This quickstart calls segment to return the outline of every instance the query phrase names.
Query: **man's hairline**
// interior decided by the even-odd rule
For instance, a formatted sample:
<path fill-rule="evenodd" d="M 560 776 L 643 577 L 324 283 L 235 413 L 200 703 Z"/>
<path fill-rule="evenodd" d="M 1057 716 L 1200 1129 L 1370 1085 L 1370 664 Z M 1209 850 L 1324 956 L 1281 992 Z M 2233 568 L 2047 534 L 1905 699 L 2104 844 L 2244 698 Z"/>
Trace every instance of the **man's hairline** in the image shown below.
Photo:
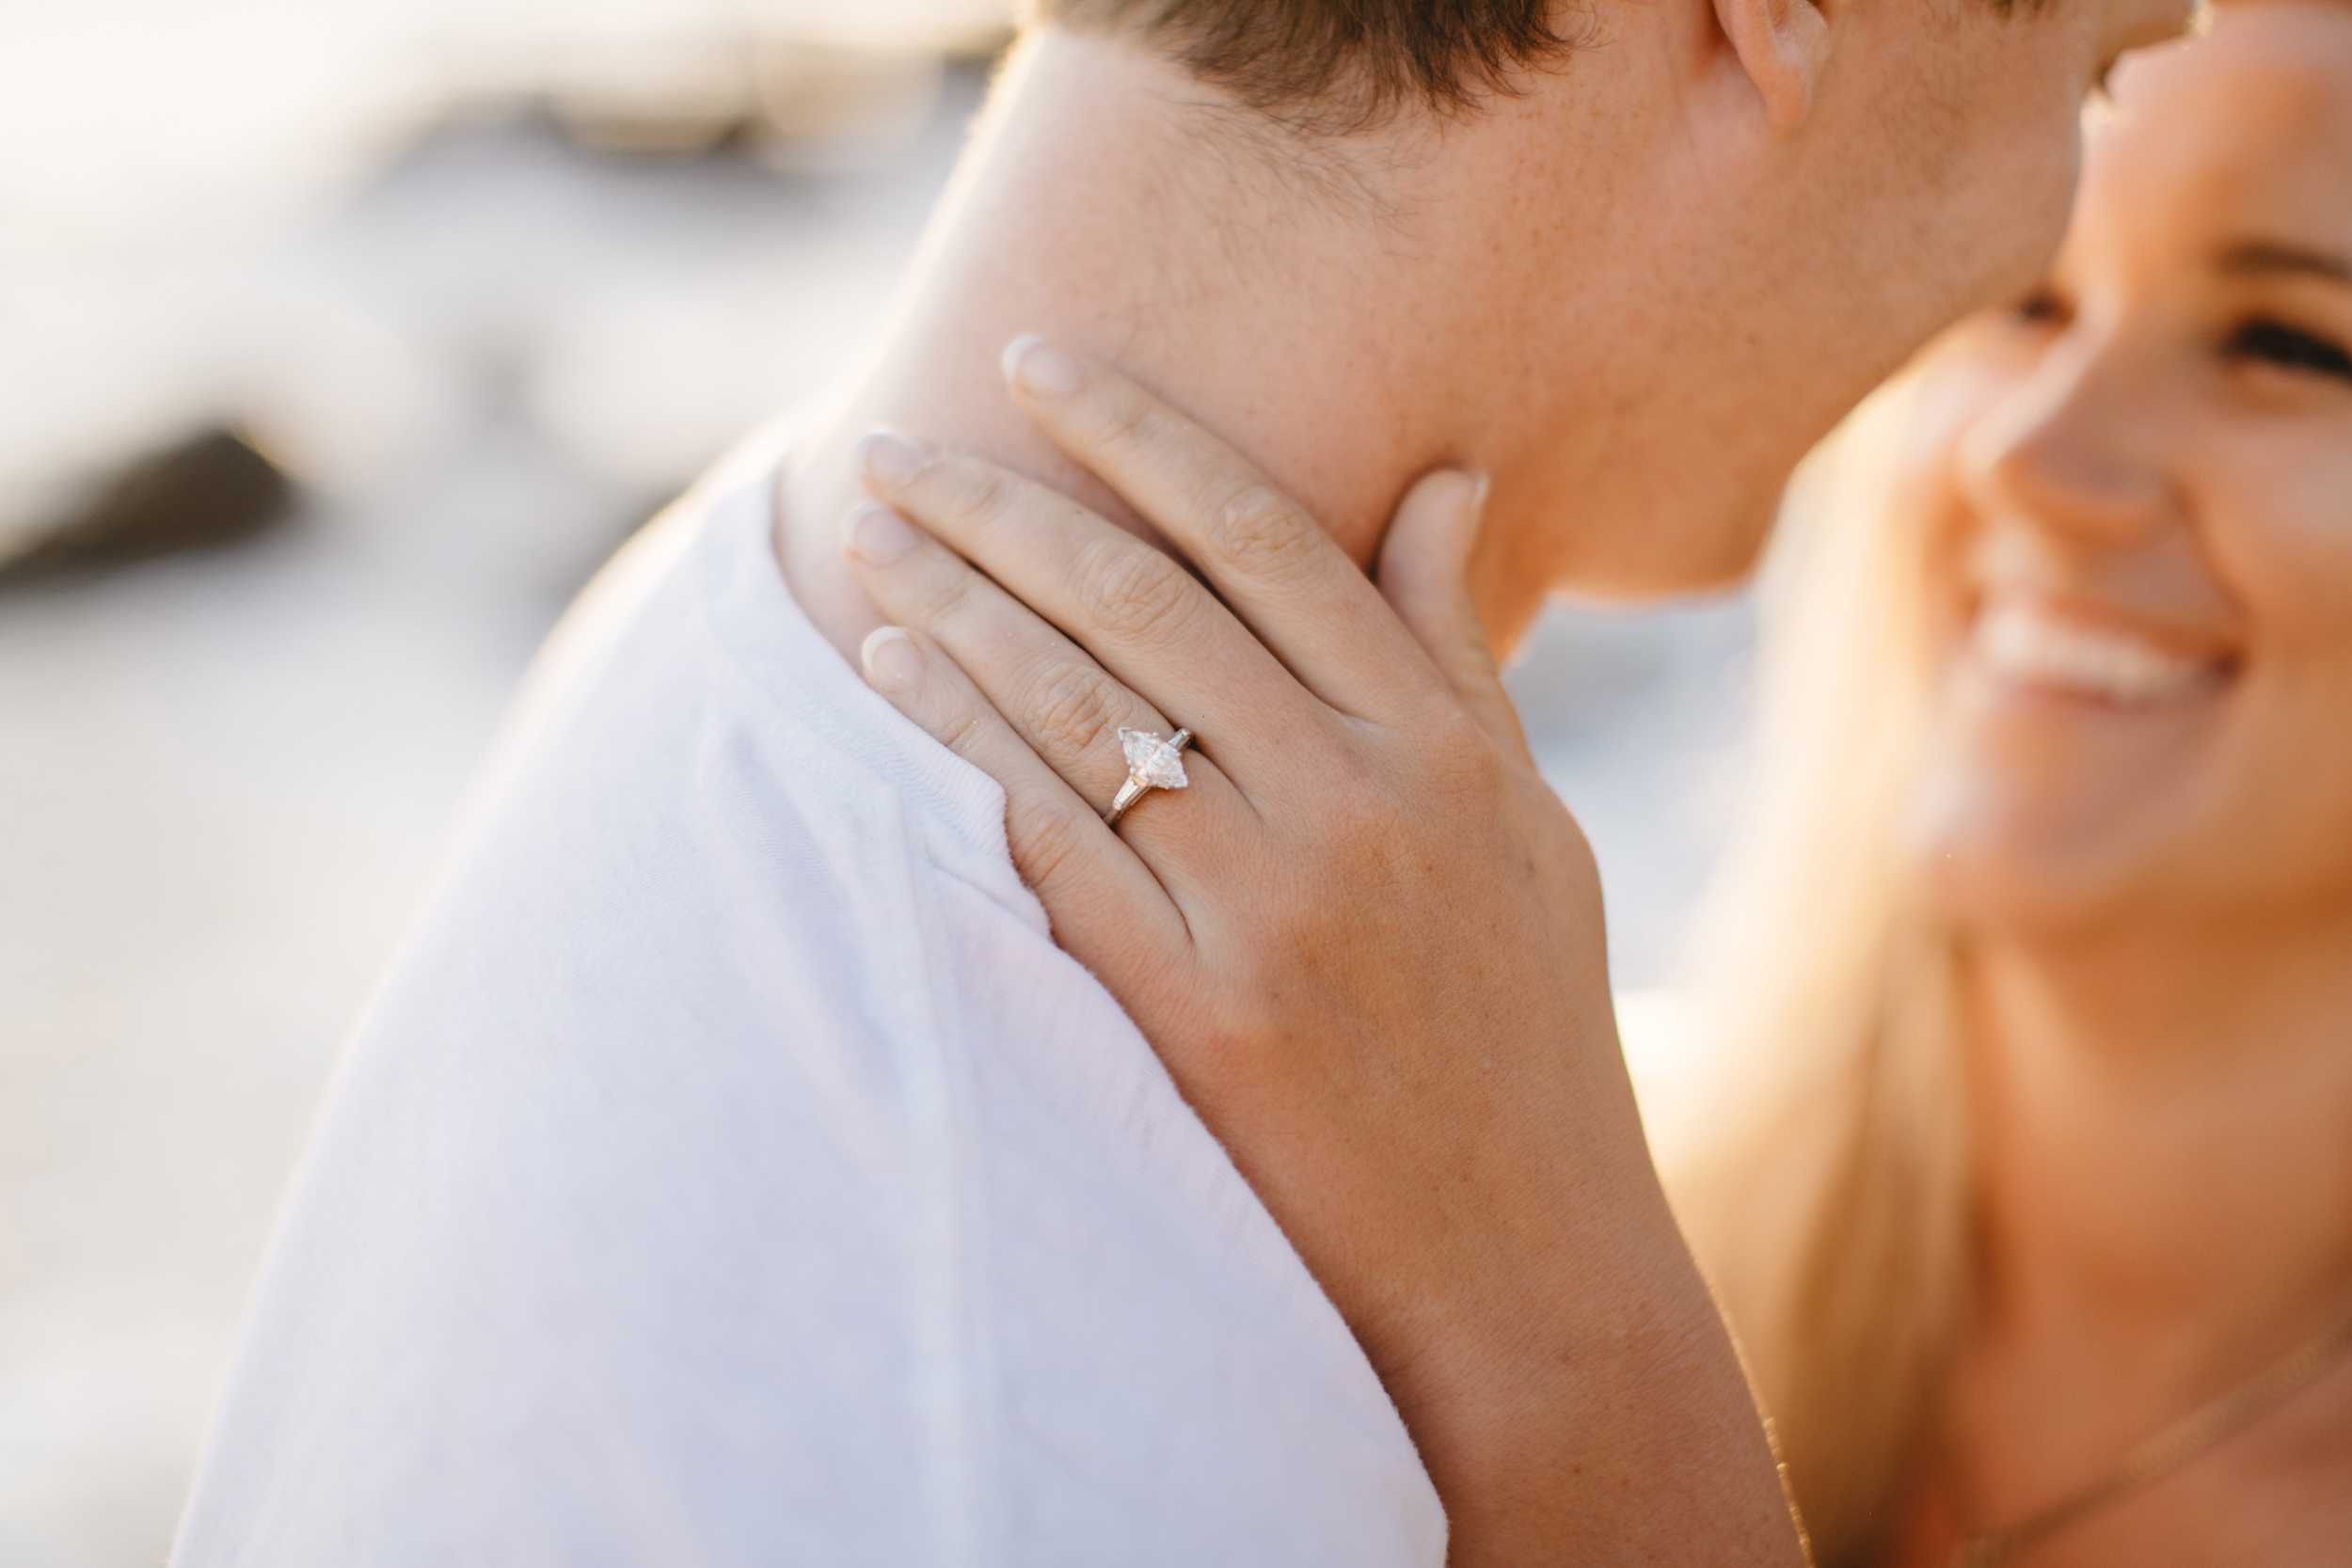
<path fill-rule="evenodd" d="M 1582 8 L 1588 26 L 1560 38 L 1557 47 L 1543 55 L 1506 62 L 1484 80 L 1457 79 L 1445 89 L 1391 93 L 1386 99 L 1365 85 L 1360 71 L 1342 71 L 1331 90 L 1311 97 L 1252 99 L 1217 82 L 1181 57 L 1181 44 L 1162 40 L 1148 19 L 1135 16 L 1113 20 L 1024 14 L 1016 37 L 1022 40 L 1051 31 L 1130 44 L 1170 65 L 1216 101 L 1205 105 L 1254 122 L 1254 129 L 1309 147 L 1356 140 L 1404 128 L 1438 129 L 1486 113 L 1494 99 L 1522 96 L 1528 77 L 1557 67 L 1598 39 L 1588 8 Z"/>

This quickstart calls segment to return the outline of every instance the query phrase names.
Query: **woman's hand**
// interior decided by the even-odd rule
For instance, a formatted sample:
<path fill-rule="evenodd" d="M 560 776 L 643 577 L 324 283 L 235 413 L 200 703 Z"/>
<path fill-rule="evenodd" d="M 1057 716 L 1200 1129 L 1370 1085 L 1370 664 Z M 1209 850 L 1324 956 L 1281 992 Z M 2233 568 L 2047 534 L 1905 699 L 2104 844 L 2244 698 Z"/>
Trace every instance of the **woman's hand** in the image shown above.
<path fill-rule="evenodd" d="M 1327 1290 L 1391 1391 L 1448 1505 L 1455 1560 L 1795 1560 L 1772 1464 L 1725 1336 L 1662 1203 L 1617 1049 L 1605 968 L 1598 880 L 1581 832 L 1534 768 L 1462 583 L 1482 487 L 1462 474 L 1433 474 L 1409 494 L 1383 547 L 1377 589 L 1307 516 L 1233 451 L 1116 372 L 1026 339 L 1006 356 L 1015 397 L 1044 432 L 1156 525 L 1202 572 L 1214 595 L 1167 554 L 1062 497 L 977 458 L 881 434 L 862 449 L 870 503 L 848 519 L 844 545 L 862 585 L 893 621 L 864 650 L 869 680 L 905 713 L 1006 786 L 1010 849 L 1065 945 L 1118 996 Z M 1112 831 L 1100 818 L 1127 775 L 1119 730 L 1172 731 L 1193 729 L 1187 788 L 1147 793 Z"/>

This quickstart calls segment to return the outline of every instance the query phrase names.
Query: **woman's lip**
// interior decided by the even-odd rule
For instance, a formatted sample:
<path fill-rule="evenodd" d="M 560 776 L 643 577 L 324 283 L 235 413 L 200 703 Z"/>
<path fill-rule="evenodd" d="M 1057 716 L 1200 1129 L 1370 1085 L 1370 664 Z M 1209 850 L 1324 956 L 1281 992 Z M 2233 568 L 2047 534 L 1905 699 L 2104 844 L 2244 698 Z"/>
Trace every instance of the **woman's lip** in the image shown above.
<path fill-rule="evenodd" d="M 1988 594 L 1980 602 L 1969 630 L 1966 652 L 1979 670 L 2007 683 L 2122 707 L 2145 707 L 2190 700 L 2213 691 L 2232 674 L 2235 661 L 2228 653 L 2191 653 L 2111 620 L 2073 614 L 2031 594 Z"/>

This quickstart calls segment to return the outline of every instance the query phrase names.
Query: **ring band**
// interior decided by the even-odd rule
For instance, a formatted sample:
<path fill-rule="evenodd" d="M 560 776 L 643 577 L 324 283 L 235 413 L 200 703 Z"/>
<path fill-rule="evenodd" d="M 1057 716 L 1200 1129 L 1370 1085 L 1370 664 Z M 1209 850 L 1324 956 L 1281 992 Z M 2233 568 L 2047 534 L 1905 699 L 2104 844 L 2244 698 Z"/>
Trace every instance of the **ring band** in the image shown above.
<path fill-rule="evenodd" d="M 1128 777 L 1103 816 L 1105 826 L 1114 826 L 1136 801 L 1152 789 L 1182 789 L 1188 784 L 1180 755 L 1192 740 L 1192 732 L 1182 728 L 1166 739 L 1151 732 L 1121 728 L 1118 733 L 1129 768 Z"/>

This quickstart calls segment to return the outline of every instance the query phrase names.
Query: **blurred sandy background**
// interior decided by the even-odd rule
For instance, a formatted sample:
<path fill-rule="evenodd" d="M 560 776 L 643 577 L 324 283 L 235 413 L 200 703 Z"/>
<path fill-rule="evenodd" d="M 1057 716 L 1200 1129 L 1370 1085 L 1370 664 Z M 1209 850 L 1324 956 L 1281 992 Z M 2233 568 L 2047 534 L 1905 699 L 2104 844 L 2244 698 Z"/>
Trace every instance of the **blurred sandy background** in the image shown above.
<path fill-rule="evenodd" d="M 175 0 L 0 5 L 0 1564 L 98 1568 L 160 1563 L 275 1204 L 343 1036 L 429 879 L 437 847 L 523 663 L 568 596 L 619 540 L 748 425 L 845 375 L 877 325 L 1005 33 L 993 0 Z M 1653 1077 L 1685 1069 L 1671 988 L 1678 937 L 1739 782 L 1750 614 L 1740 599 L 1633 614 L 1555 608 L 1514 676 L 1541 756 L 1600 848 L 1627 1032 Z"/>

